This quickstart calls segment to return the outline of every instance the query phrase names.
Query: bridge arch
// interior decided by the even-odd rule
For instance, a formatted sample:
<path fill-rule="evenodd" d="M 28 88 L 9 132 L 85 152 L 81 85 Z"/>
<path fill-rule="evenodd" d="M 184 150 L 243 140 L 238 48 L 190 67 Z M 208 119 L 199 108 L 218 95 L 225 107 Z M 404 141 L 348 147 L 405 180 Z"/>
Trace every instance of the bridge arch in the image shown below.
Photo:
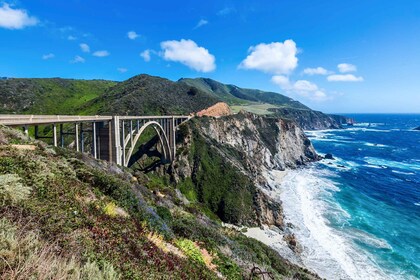
<path fill-rule="evenodd" d="M 152 126 L 156 132 L 160 141 L 162 147 L 164 159 L 167 160 L 171 160 L 172 158 L 171 149 L 170 144 L 168 138 L 164 129 L 160 123 L 156 121 L 149 121 L 144 123 L 135 135 L 136 130 L 131 131 L 132 134 L 135 134 L 130 147 L 128 151 L 123 150 L 124 156 L 124 160 L 123 164 L 127 167 L 129 163 L 131 157 L 134 151 L 134 149 L 141 136 L 147 127 Z M 125 137 L 124 142 L 128 144 L 130 140 L 130 133 Z"/>

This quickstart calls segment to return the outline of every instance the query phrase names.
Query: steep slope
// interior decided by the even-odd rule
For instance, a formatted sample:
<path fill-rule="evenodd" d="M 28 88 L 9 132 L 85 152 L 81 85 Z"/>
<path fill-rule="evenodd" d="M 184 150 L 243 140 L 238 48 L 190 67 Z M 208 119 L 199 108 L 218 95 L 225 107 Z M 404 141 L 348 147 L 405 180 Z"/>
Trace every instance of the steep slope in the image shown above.
<path fill-rule="evenodd" d="M 46 146 L 41 142 L 31 140 L 15 130 L 0 126 L 0 259 L 0 279 L 7 279 L 221 279 L 236 279 L 253 278 L 251 272 L 254 266 L 268 272 L 276 279 L 319 279 L 315 275 L 281 258 L 278 253 L 256 240 L 248 238 L 238 231 L 224 228 L 204 215 L 200 208 L 184 203 L 176 191 L 158 178 L 135 177 L 114 165 L 91 158 L 85 154 Z"/>
<path fill-rule="evenodd" d="M 234 85 L 228 85 L 209 79 L 201 78 L 195 79 L 180 79 L 179 81 L 198 88 L 221 99 L 231 105 L 236 111 L 243 110 L 258 114 L 266 115 L 270 114 L 292 120 L 298 123 L 302 128 L 310 130 L 319 129 L 339 128 L 340 124 L 337 120 L 337 118 L 333 118 L 321 112 L 312 110 L 301 103 L 278 93 L 261 91 L 262 90 L 240 88 Z"/>
<path fill-rule="evenodd" d="M 178 158 L 173 170 L 174 178 L 183 192 L 193 200 L 197 200 L 205 205 L 225 222 L 250 225 L 262 223 L 268 219 L 258 211 L 264 207 L 255 203 L 257 197 L 263 195 L 261 191 L 267 184 L 263 175 L 266 170 L 293 168 L 318 159 L 318 157 L 311 143 L 302 130 L 294 122 L 276 118 L 269 118 L 247 113 L 217 118 L 205 118 L 195 119 L 184 125 L 179 133 L 179 142 Z M 282 226 L 282 218 L 278 217 L 276 225 Z M 270 200 L 266 198 L 264 203 Z"/>
<path fill-rule="evenodd" d="M 336 129 L 341 127 L 341 123 L 337 119 L 330 116 L 319 111 L 311 110 L 305 110 L 285 108 L 272 108 L 271 111 L 275 114 L 273 115 L 279 116 L 283 118 L 292 120 L 299 124 L 302 129 L 308 130 L 331 129 Z"/>
<path fill-rule="evenodd" d="M 188 114 L 202 110 L 211 106 L 218 102 L 219 99 L 207 93 L 183 83 L 177 83 L 163 78 L 151 76 L 143 74 L 136 76 L 118 84 L 106 91 L 106 93 L 86 104 L 86 110 L 90 110 L 92 113 L 97 112 L 104 114 L 139 115 L 183 114 Z"/>
<path fill-rule="evenodd" d="M 249 104 L 249 102 L 262 102 L 289 108 L 304 109 L 310 109 L 304 105 L 299 102 L 278 93 L 271 92 L 267 92 L 255 89 L 247 89 L 238 87 L 234 85 L 229 85 L 221 83 L 211 79 L 205 78 L 197 78 L 195 79 L 180 79 L 179 81 L 198 88 L 207 92 L 211 94 L 215 95 L 230 105 L 245 104 Z"/>
<path fill-rule="evenodd" d="M 35 79 L 27 79 L 21 78 L 15 79 L 0 80 L 0 113 L 47 114 L 84 114 L 80 107 L 88 102 L 104 93 L 106 89 L 116 84 L 117 82 L 101 80 L 81 80 L 54 78 Z"/>

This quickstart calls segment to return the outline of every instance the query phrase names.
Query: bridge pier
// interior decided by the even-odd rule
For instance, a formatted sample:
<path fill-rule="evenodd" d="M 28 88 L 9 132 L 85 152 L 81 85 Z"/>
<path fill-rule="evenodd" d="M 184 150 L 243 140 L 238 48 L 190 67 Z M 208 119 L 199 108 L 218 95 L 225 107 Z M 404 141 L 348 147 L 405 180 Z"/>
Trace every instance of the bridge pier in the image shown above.
<path fill-rule="evenodd" d="M 74 142 L 76 151 L 85 152 L 85 138 L 90 137 L 92 139 L 90 152 L 93 157 L 113 162 L 119 165 L 127 166 L 130 158 L 134 151 L 137 142 L 144 131 L 149 126 L 153 127 L 159 138 L 162 149 L 162 161 L 169 162 L 175 159 L 176 153 L 176 132 L 177 126 L 191 117 L 187 116 L 78 116 L 17 115 L 0 115 L 0 124 L 15 127 L 21 127 L 26 135 L 29 135 L 28 126 L 34 126 L 35 130 L 35 139 L 51 139 L 53 146 L 66 147 L 66 140 L 65 136 L 70 136 Z M 39 134 L 39 126 L 47 126 L 52 126 L 52 130 L 47 137 Z M 65 123 L 68 125 L 70 131 L 64 132 Z M 70 128 L 73 126 L 74 130 Z"/>

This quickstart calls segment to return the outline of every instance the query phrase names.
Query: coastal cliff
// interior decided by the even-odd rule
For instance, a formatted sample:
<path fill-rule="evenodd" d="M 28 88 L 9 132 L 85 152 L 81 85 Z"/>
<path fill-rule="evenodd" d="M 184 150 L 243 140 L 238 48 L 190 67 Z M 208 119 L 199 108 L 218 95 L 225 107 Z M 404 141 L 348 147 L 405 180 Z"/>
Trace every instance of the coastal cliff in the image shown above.
<path fill-rule="evenodd" d="M 225 222 L 243 225 L 267 224 L 282 227 L 283 223 L 281 205 L 270 198 L 263 191 L 269 187 L 265 174 L 269 170 L 284 170 L 289 168 L 293 169 L 306 163 L 317 160 L 318 156 L 309 140 L 299 126 L 291 121 L 278 118 L 263 117 L 248 113 L 242 113 L 236 115 L 214 118 L 209 117 L 196 119 L 182 126 L 179 134 L 178 145 L 178 155 L 172 171 L 173 178 L 182 191 L 205 205 Z"/>

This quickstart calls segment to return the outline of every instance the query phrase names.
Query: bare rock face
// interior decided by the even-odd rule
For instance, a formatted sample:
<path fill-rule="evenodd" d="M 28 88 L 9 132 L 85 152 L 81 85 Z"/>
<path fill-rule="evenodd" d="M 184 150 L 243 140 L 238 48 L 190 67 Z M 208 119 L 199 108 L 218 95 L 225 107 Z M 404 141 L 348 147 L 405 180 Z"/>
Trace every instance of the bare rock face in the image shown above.
<path fill-rule="evenodd" d="M 275 226 L 282 229 L 284 227 L 283 214 L 283 210 L 281 205 L 279 202 L 275 201 L 260 190 L 257 190 L 254 200 L 255 200 L 256 215 L 258 218 L 258 224 L 262 225 Z"/>
<path fill-rule="evenodd" d="M 243 166 L 246 170 L 252 173 L 260 171 L 265 168 L 270 169 L 276 169 L 295 168 L 298 166 L 317 159 L 317 155 L 311 143 L 304 133 L 302 129 L 292 121 L 276 118 L 263 117 L 247 113 L 215 119 L 213 118 L 207 120 L 206 124 L 202 126 L 202 133 L 207 137 L 222 145 L 230 146 L 243 154 L 243 158 L 239 159 L 232 158 L 233 161 L 238 161 L 238 164 Z"/>
<path fill-rule="evenodd" d="M 259 116 L 249 113 L 241 113 L 217 118 L 209 117 L 197 118 L 186 124 L 182 129 L 183 138 L 179 141 L 177 160 L 173 165 L 173 175 L 175 181 L 182 181 L 189 177 L 193 179 L 198 168 L 191 159 L 191 144 L 197 136 L 204 138 L 207 145 L 211 146 L 213 151 L 218 154 L 232 166 L 236 171 L 245 175 L 249 178 L 254 186 L 253 200 L 255 217 L 255 223 L 260 225 L 265 224 L 283 228 L 283 213 L 281 203 L 274 201 L 265 192 L 269 187 L 265 174 L 270 170 L 274 169 L 278 170 L 293 169 L 319 158 L 310 141 L 305 135 L 302 129 L 293 121 Z"/>
<path fill-rule="evenodd" d="M 195 114 L 200 117 L 205 116 L 210 116 L 214 117 L 227 116 L 232 114 L 232 112 L 230 108 L 227 103 L 221 102 L 219 102 L 214 105 L 210 107 L 200 111 Z"/>

